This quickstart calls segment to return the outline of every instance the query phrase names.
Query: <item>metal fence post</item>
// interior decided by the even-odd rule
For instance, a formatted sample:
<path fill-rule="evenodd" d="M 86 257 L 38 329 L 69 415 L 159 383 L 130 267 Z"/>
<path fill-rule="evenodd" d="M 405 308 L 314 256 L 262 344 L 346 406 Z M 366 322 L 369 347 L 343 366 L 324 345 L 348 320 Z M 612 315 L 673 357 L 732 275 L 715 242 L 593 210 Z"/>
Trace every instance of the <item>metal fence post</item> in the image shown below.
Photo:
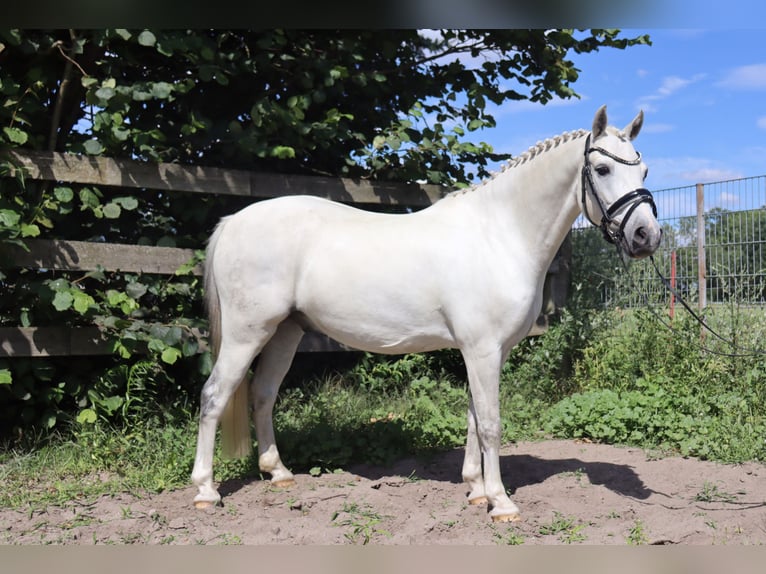
<path fill-rule="evenodd" d="M 696 186 L 697 227 L 698 282 L 698 302 L 699 310 L 703 311 L 706 306 L 706 265 L 705 242 L 704 196 L 704 184 L 698 183 Z"/>

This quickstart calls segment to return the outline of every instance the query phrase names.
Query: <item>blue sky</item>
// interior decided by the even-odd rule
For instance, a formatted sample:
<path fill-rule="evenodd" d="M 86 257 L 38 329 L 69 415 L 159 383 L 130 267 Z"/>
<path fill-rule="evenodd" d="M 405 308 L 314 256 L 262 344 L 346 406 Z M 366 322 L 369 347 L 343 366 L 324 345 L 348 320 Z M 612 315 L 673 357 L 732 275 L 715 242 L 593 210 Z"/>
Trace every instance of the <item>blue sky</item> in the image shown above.
<path fill-rule="evenodd" d="M 596 53 L 570 56 L 580 70 L 580 77 L 573 87 L 582 99 L 554 101 L 544 106 L 523 102 L 492 109 L 498 127 L 480 133 L 476 137 L 491 144 L 498 151 L 517 155 L 538 141 L 571 129 L 590 127 L 594 113 L 600 105 L 607 104 L 610 123 L 623 128 L 642 108 L 645 115 L 644 127 L 635 144 L 649 166 L 648 188 L 656 190 L 766 174 L 766 30 L 692 29 L 623 29 L 624 36 L 650 34 L 652 46 L 633 46 L 624 50 L 604 49 Z"/>

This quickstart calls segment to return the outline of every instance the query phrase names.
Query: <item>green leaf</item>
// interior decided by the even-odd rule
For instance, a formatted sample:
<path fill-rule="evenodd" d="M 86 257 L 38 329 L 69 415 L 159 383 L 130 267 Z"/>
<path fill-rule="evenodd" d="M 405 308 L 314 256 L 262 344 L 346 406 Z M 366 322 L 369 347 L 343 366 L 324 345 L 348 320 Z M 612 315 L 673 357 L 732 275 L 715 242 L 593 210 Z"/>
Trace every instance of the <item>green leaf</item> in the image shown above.
<path fill-rule="evenodd" d="M 145 30 L 139 34 L 138 39 L 138 43 L 143 46 L 150 47 L 154 46 L 156 43 L 156 37 L 151 31 Z"/>
<path fill-rule="evenodd" d="M 134 281 L 127 284 L 125 288 L 126 293 L 133 299 L 138 299 L 146 293 L 148 289 L 146 285 L 137 281 Z"/>
<path fill-rule="evenodd" d="M 96 98 L 97 96 L 101 100 L 107 101 L 113 97 L 116 93 L 113 88 L 106 87 L 102 87 L 95 91 Z"/>
<path fill-rule="evenodd" d="M 104 216 L 108 219 L 118 219 L 121 214 L 121 207 L 114 202 L 110 202 L 104 206 L 102 211 Z"/>
<path fill-rule="evenodd" d="M 151 91 L 152 95 L 156 98 L 161 99 L 166 99 L 172 94 L 173 86 L 166 82 L 157 82 L 152 84 Z"/>
<path fill-rule="evenodd" d="M 85 408 L 77 415 L 76 419 L 79 424 L 92 424 L 96 422 L 97 418 L 96 412 L 89 408 Z"/>
<path fill-rule="evenodd" d="M 73 306 L 76 311 L 81 314 L 85 314 L 88 310 L 92 304 L 95 304 L 93 297 L 81 291 L 75 291 L 73 294 Z"/>
<path fill-rule="evenodd" d="M 54 189 L 54 196 L 61 202 L 66 203 L 72 201 L 74 194 L 73 190 L 69 187 L 63 187 L 59 186 Z"/>
<path fill-rule="evenodd" d="M 163 352 L 166 348 L 166 344 L 161 339 L 153 338 L 149 340 L 147 347 L 150 351 L 157 352 Z"/>
<path fill-rule="evenodd" d="M 137 209 L 138 205 L 139 205 L 138 200 L 134 197 L 128 196 L 123 197 L 118 197 L 113 199 L 113 202 L 120 205 L 124 210 L 131 211 Z"/>
<path fill-rule="evenodd" d="M 112 289 L 106 291 L 107 302 L 111 306 L 116 306 L 120 304 L 125 300 L 127 296 L 122 292 Z"/>
<path fill-rule="evenodd" d="M 20 214 L 14 211 L 6 209 L 0 209 L 0 225 L 9 228 L 13 228 L 17 226 L 20 220 Z"/>
<path fill-rule="evenodd" d="M 24 131 L 17 128 L 9 127 L 4 127 L 3 131 L 9 141 L 16 144 L 21 145 L 25 144 L 28 140 L 28 134 Z"/>
<path fill-rule="evenodd" d="M 105 150 L 99 141 L 94 139 L 91 139 L 86 141 L 83 145 L 84 150 L 90 155 L 96 155 L 100 154 Z"/>
<path fill-rule="evenodd" d="M 474 119 L 468 124 L 467 129 L 470 131 L 474 131 L 480 128 L 484 125 L 483 121 L 479 119 Z"/>
<path fill-rule="evenodd" d="M 92 210 L 100 206 L 100 199 L 97 194 L 88 188 L 82 188 L 79 193 L 79 198 L 83 205 L 83 208 Z"/>
<path fill-rule="evenodd" d="M 272 157 L 276 157 L 280 159 L 290 159 L 295 158 L 295 151 L 293 147 L 287 146 L 277 146 L 272 149 L 271 153 Z"/>
<path fill-rule="evenodd" d="M 163 338 L 163 340 L 166 344 L 171 346 L 178 344 L 182 340 L 183 334 L 183 330 L 179 327 L 174 326 L 168 329 Z"/>
<path fill-rule="evenodd" d="M 0 369 L 0 385 L 8 385 L 12 384 L 12 372 L 8 369 Z"/>
<path fill-rule="evenodd" d="M 196 339 L 187 339 L 183 344 L 182 348 L 183 356 L 187 357 L 195 355 L 198 351 L 199 345 Z"/>
<path fill-rule="evenodd" d="M 100 407 L 107 411 L 108 414 L 111 414 L 121 407 L 124 401 L 122 397 L 114 395 L 101 400 L 99 403 Z"/>
<path fill-rule="evenodd" d="M 55 295 L 52 303 L 55 309 L 59 311 L 64 311 L 70 308 L 74 302 L 74 298 L 70 291 L 58 291 Z"/>
<path fill-rule="evenodd" d="M 162 361 L 169 364 L 174 364 L 182 354 L 180 350 L 174 347 L 168 347 L 162 352 L 161 357 Z"/>
<path fill-rule="evenodd" d="M 22 224 L 21 229 L 21 233 L 22 237 L 36 237 L 40 235 L 40 230 L 38 226 L 34 224 Z"/>

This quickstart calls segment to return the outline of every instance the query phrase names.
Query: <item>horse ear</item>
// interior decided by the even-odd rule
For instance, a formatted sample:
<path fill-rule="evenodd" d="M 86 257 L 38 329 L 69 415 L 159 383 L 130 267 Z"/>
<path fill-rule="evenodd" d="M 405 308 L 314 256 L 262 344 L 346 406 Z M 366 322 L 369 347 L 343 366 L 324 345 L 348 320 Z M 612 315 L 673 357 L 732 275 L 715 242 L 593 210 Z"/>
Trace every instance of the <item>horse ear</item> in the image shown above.
<path fill-rule="evenodd" d="M 636 138 L 640 131 L 643 123 L 643 112 L 641 109 L 633 121 L 625 128 L 624 132 L 628 135 L 629 140 L 632 140 Z"/>
<path fill-rule="evenodd" d="M 597 111 L 594 118 L 592 129 L 592 137 L 594 141 L 596 139 L 605 132 L 608 124 L 607 120 L 606 105 L 602 105 Z"/>

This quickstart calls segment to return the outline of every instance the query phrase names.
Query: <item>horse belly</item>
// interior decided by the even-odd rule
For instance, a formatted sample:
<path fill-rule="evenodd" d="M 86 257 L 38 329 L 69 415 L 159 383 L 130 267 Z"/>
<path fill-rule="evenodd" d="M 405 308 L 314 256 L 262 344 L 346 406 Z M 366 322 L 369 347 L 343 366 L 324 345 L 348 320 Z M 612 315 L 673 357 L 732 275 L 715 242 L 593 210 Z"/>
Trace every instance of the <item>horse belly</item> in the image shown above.
<path fill-rule="evenodd" d="M 323 250 L 315 250 L 302 270 L 296 293 L 296 307 L 312 327 L 347 345 L 361 350 L 394 354 L 425 351 L 454 346 L 454 340 L 444 315 L 438 284 L 433 281 L 434 269 L 409 249 L 398 249 L 389 243 L 384 250 L 380 250 L 380 242 L 359 240 L 343 244 L 323 242 Z"/>

